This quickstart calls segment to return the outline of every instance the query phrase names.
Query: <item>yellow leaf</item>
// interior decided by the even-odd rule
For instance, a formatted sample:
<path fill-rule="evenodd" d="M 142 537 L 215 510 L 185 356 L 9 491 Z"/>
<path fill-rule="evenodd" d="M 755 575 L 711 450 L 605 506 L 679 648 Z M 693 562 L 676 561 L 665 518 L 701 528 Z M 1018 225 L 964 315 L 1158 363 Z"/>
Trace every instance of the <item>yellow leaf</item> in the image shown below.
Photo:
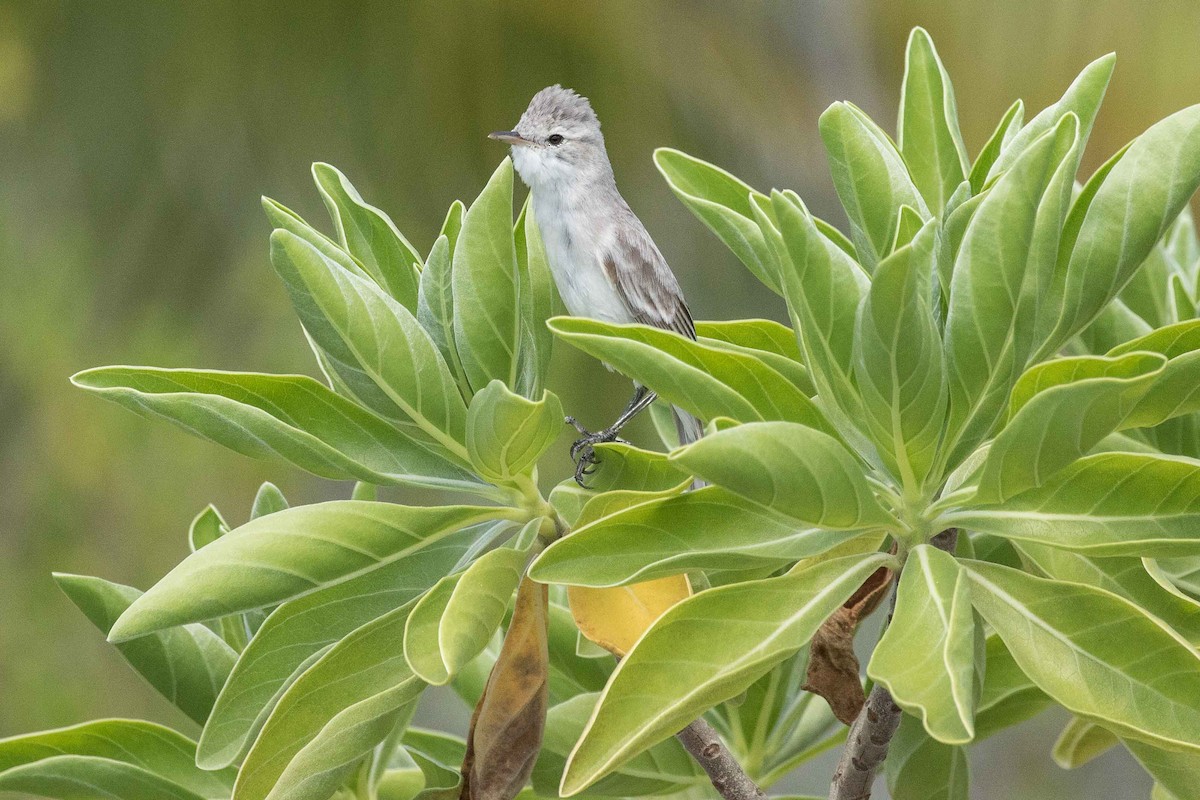
<path fill-rule="evenodd" d="M 621 587 L 601 588 L 568 586 L 568 598 L 576 624 L 586 638 L 618 656 L 624 656 L 650 625 L 675 604 L 691 595 L 691 589 L 685 575 L 677 575 Z"/>

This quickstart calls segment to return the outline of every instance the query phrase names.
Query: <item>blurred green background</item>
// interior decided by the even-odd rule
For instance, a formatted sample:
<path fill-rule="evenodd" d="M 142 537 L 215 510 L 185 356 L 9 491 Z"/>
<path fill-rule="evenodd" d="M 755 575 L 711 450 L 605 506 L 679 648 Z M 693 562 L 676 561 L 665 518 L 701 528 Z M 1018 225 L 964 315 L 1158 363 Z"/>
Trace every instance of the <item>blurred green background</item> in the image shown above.
<path fill-rule="evenodd" d="M 1153 121 L 1200 98 L 1200 3 L 1072 0 L 813 2 L 302 2 L 261 3 L 0 1 L 0 736 L 107 715 L 144 716 L 182 725 L 53 587 L 50 570 L 89 572 L 145 588 L 184 555 L 187 522 L 210 500 L 240 523 L 260 482 L 270 478 L 296 503 L 348 495 L 350 487 L 312 480 L 290 469 L 237 457 L 71 389 L 65 378 L 85 366 L 126 363 L 312 373 L 314 368 L 285 296 L 270 270 L 259 194 L 274 196 L 315 222 L 325 214 L 307 174 L 312 160 L 333 162 L 422 249 L 429 247 L 448 203 L 473 197 L 504 152 L 484 134 L 514 124 L 532 92 L 557 81 L 590 96 L 602 120 L 619 183 L 677 272 L 698 318 L 781 317 L 784 309 L 675 200 L 650 163 L 652 148 L 669 144 L 726 167 L 760 189 L 794 187 L 819 215 L 840 221 L 816 127 L 817 114 L 834 99 L 851 99 L 892 129 L 907 31 L 917 23 L 929 28 L 954 78 L 966 142 L 976 152 L 1009 102 L 1023 96 L 1031 113 L 1054 100 L 1082 65 L 1110 49 L 1119 52 L 1117 72 L 1084 161 L 1087 172 Z M 1046 754 L 1060 718 L 1046 717 L 975 749 L 977 798 L 1147 797 L 1150 784 L 1128 757 L 1111 754 L 1075 774 L 1058 771 Z M 624 404 L 629 385 L 578 354 L 559 350 L 551 383 L 571 411 L 596 426 Z M 824 762 L 787 787 L 821 791 L 830 771 Z M 424 717 L 462 726 L 466 717 L 434 703 Z"/>

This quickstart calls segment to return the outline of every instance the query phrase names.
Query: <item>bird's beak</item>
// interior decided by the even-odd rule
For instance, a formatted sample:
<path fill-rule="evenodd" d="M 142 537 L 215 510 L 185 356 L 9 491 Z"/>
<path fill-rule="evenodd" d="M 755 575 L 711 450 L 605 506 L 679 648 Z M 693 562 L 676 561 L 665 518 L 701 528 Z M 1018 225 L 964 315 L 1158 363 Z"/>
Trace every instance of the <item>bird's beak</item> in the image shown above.
<path fill-rule="evenodd" d="M 528 146 L 535 143 L 525 138 L 515 131 L 497 131 L 489 134 L 487 138 L 516 146 Z"/>

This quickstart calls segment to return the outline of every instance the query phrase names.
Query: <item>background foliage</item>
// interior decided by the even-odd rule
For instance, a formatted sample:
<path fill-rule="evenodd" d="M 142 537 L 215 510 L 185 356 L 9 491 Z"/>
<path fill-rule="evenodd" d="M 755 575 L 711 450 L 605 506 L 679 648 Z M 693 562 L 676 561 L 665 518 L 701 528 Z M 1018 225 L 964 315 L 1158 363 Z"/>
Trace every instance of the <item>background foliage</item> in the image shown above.
<path fill-rule="evenodd" d="M 1148 20 L 1133 3 L 1058 3 L 1035 43 L 1020 35 L 1035 5 L 918 3 L 686 4 L 597 3 L 571 12 L 537 3 L 465 3 L 448 15 L 441 4 L 413 2 L 347 12 L 309 4 L 252 11 L 217 5 L 188 9 L 135 4 L 25 3 L 0 5 L 0 274 L 6 288 L 0 322 L 0 606 L 10 611 L 0 633 L 0 736 L 110 714 L 171 719 L 51 585 L 49 569 L 85 570 L 144 587 L 180 558 L 188 521 L 212 498 L 227 511 L 246 509 L 259 482 L 270 477 L 296 503 L 323 499 L 316 484 L 293 472 L 235 456 L 70 392 L 63 377 L 85 366 L 116 361 L 290 371 L 310 369 L 284 293 L 269 277 L 258 193 L 290 199 L 307 218 L 321 216 L 302 165 L 318 159 L 338 164 L 411 235 L 425 252 L 451 198 L 474 196 L 500 154 L 480 134 L 512 123 L 532 91 L 559 79 L 596 99 L 624 191 L 668 254 L 700 319 L 784 313 L 671 195 L 650 164 L 650 148 L 666 143 L 724 166 L 753 184 L 801 187 L 814 212 L 840 223 L 814 118 L 833 99 L 851 98 L 880 120 L 890 120 L 907 28 L 926 25 L 957 80 L 965 140 L 974 153 L 990 132 L 993 111 L 1019 95 L 1034 109 L 1050 102 L 1083 64 L 1106 50 L 1121 50 L 1120 65 L 1083 165 L 1084 174 L 1153 120 L 1197 99 L 1185 59 L 1200 27 L 1200 11 L 1166 3 Z M 997 769 L 1031 783 L 1022 796 L 1059 795 L 1090 780 L 1114 793 L 1128 771 L 1128 794 L 1145 795 L 1144 779 L 1126 762 L 1109 761 L 1106 772 L 1060 773 L 1046 760 L 1044 744 L 1029 744 L 1029 765 L 1009 753 Z M 604 409 L 588 400 L 587 417 L 604 418 L 624 401 L 625 383 L 564 346 L 550 383 L 572 410 L 597 393 L 609 399 Z M 981 758 L 977 773 L 980 798 L 989 785 Z M 1026 744 L 999 736 L 992 749 Z"/>

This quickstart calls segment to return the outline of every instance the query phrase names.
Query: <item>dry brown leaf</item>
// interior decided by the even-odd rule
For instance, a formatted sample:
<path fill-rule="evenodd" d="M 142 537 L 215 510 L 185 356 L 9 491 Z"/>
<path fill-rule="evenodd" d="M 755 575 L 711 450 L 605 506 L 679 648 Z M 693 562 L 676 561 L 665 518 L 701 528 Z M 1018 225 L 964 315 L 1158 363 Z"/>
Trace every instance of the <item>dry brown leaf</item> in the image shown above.
<path fill-rule="evenodd" d="M 529 778 L 541 746 L 548 704 L 548 587 L 524 577 L 519 588 L 512 619 L 500 652 L 472 718 L 462 772 L 461 800 L 512 800 L 523 788 Z"/>
<path fill-rule="evenodd" d="M 859 662 L 854 652 L 854 636 L 858 623 L 875 610 L 886 595 L 892 581 L 892 571 L 884 566 L 872 573 L 853 595 L 822 624 L 812 639 L 805 684 L 802 688 L 825 698 L 834 714 L 843 724 L 850 725 L 858 715 L 866 700 L 861 682 Z"/>

